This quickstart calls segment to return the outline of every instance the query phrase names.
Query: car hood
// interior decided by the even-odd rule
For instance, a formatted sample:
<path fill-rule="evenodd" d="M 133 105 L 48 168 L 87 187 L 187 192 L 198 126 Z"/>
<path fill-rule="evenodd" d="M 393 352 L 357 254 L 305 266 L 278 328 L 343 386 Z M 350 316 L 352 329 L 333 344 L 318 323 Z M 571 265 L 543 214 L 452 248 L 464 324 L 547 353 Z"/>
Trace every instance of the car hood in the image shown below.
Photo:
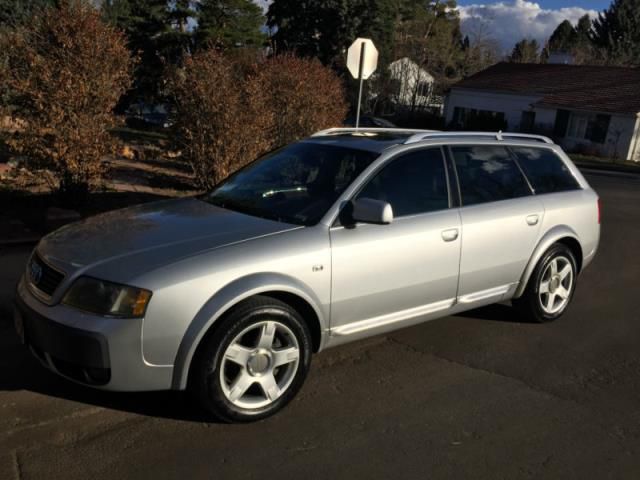
<path fill-rule="evenodd" d="M 195 198 L 186 198 L 145 204 L 101 214 L 66 226 L 44 237 L 38 247 L 38 253 L 51 263 L 72 269 L 116 263 L 120 270 L 145 271 L 205 251 L 240 242 L 297 228 L 298 226 L 255 217 L 214 206 Z"/>

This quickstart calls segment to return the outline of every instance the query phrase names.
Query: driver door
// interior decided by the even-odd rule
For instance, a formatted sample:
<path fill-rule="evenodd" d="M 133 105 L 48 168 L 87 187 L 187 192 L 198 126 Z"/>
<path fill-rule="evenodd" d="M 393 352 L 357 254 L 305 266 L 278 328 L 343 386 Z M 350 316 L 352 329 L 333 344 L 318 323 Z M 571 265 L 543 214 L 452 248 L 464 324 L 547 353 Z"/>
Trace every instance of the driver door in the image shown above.
<path fill-rule="evenodd" d="M 461 237 L 459 210 L 451 207 L 445 158 L 439 146 L 401 154 L 389 161 L 371 177 L 355 198 L 373 198 L 391 203 L 394 214 L 393 222 L 387 225 L 359 224 L 353 227 L 333 226 L 330 231 L 332 255 L 332 287 L 331 334 L 351 339 L 355 336 L 362 337 L 394 329 L 441 315 L 454 304 L 457 292 Z"/>

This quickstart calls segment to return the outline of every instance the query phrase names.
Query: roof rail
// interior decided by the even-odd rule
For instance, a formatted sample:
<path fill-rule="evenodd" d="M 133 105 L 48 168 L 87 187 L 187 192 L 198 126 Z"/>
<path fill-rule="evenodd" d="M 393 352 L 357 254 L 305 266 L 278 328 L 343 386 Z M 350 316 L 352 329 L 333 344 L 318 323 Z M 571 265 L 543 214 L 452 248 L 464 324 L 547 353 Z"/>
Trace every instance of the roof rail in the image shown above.
<path fill-rule="evenodd" d="M 426 134 L 437 131 L 433 130 L 417 129 L 393 128 L 381 128 L 357 127 L 359 128 L 351 127 L 340 127 L 336 128 L 331 128 L 319 131 L 311 135 L 313 137 L 344 133 L 411 133 L 415 135 L 422 134 Z"/>
<path fill-rule="evenodd" d="M 447 132 L 431 131 L 433 132 L 417 133 L 408 138 L 404 143 L 407 144 L 415 143 L 423 140 L 449 138 L 493 138 L 499 141 L 508 140 L 522 140 L 538 142 L 550 144 L 554 143 L 551 139 L 545 136 L 529 134 L 519 133 L 487 132 L 469 132 L 465 131 Z"/>

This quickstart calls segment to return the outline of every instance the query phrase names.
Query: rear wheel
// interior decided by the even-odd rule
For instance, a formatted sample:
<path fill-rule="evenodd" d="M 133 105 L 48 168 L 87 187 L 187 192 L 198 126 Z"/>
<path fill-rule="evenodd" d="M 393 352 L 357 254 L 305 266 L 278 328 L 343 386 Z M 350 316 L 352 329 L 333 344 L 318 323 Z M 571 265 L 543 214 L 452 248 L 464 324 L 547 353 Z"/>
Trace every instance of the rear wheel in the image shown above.
<path fill-rule="evenodd" d="M 210 336 L 205 337 L 194 359 L 189 387 L 204 408 L 218 418 L 228 422 L 245 422 L 259 420 L 277 412 L 293 399 L 305 380 L 310 364 L 312 347 L 308 328 L 298 313 L 287 304 L 269 297 L 257 296 L 235 307 L 221 322 Z"/>
<path fill-rule="evenodd" d="M 519 299 L 514 300 L 514 304 L 529 320 L 537 322 L 545 322 L 552 321 L 560 317 L 566 310 L 571 301 L 575 289 L 577 269 L 574 255 L 568 247 L 560 243 L 556 243 L 550 247 L 537 264 L 530 278 L 524 293 Z"/>

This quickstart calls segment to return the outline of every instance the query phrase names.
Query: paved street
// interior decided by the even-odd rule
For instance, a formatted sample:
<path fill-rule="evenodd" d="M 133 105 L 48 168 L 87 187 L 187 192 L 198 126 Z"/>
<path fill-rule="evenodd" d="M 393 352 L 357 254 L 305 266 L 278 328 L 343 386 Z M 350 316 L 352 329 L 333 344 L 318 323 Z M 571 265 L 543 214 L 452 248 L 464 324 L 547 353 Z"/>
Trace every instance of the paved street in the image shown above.
<path fill-rule="evenodd" d="M 511 307 L 499 305 L 432 322 L 322 353 L 314 358 L 311 374 L 299 397 L 282 413 L 261 423 L 236 426 L 203 422 L 182 393 L 109 394 L 75 386 L 46 372 L 20 346 L 11 326 L 10 304 L 13 288 L 29 250 L 20 246 L 0 250 L 0 479 L 207 478 L 429 478 L 519 479 L 538 478 L 640 479 L 640 176 L 593 171 L 587 177 L 603 199 L 603 226 L 600 253 L 580 278 L 574 302 L 560 322 L 541 325 L 521 323 Z"/>

